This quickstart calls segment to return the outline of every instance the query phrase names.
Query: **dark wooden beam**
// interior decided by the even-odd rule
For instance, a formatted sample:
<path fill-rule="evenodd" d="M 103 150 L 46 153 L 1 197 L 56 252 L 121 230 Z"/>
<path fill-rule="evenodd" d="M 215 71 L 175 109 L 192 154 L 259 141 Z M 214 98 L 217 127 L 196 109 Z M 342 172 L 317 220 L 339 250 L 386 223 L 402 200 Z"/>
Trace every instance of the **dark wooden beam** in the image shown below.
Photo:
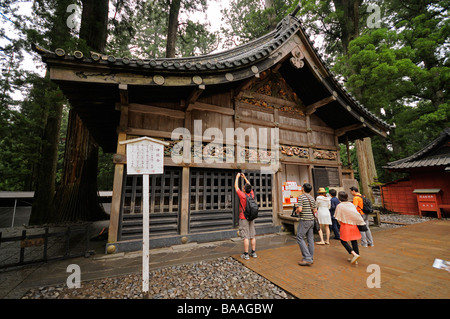
<path fill-rule="evenodd" d="M 205 85 L 202 84 L 197 87 L 197 88 L 193 90 L 189 96 L 184 104 L 184 107 L 186 107 L 186 111 L 190 111 L 192 107 L 192 106 L 197 100 L 204 91 L 205 89 Z"/>
<path fill-rule="evenodd" d="M 179 119 L 184 119 L 185 115 L 186 114 L 182 111 L 174 110 L 166 108 L 159 107 L 148 105 L 135 103 L 131 103 L 128 107 L 128 111 L 130 112 L 139 113 L 143 113 L 159 115 Z"/>
<path fill-rule="evenodd" d="M 366 124 L 359 123 L 358 124 L 354 124 L 344 127 L 340 128 L 335 130 L 335 135 L 339 137 L 345 134 L 346 132 L 358 129 L 366 126 L 364 125 Z"/>
<path fill-rule="evenodd" d="M 255 82 L 255 81 L 259 81 L 259 78 L 254 77 L 242 83 L 234 90 L 235 100 L 239 100 L 241 98 L 245 91 L 249 89 Z"/>
<path fill-rule="evenodd" d="M 314 113 L 317 109 L 330 103 L 337 100 L 337 93 L 333 91 L 333 95 L 325 98 L 314 103 L 310 105 L 306 106 L 305 114 L 308 115 L 310 115 Z"/>

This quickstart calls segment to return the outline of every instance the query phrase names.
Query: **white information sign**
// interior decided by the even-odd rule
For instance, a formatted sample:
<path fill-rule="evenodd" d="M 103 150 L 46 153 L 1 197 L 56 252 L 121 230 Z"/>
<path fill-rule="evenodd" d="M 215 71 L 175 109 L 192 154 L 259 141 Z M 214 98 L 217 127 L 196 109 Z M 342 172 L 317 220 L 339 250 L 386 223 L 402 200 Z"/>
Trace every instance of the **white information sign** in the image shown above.
<path fill-rule="evenodd" d="M 164 145 L 168 145 L 168 143 L 147 137 L 137 138 L 137 139 L 122 141 L 121 144 L 126 144 L 127 162 L 127 175 L 142 175 L 143 179 L 142 207 L 143 217 L 143 255 L 142 266 L 143 284 L 142 289 L 144 298 L 148 298 L 149 282 L 149 225 L 149 174 L 163 174 L 164 164 L 163 165 L 164 151 Z"/>
<path fill-rule="evenodd" d="M 164 146 L 153 142 L 148 140 L 143 140 L 133 143 L 127 144 L 127 174 L 130 175 L 153 174 L 163 174 L 163 156 Z"/>

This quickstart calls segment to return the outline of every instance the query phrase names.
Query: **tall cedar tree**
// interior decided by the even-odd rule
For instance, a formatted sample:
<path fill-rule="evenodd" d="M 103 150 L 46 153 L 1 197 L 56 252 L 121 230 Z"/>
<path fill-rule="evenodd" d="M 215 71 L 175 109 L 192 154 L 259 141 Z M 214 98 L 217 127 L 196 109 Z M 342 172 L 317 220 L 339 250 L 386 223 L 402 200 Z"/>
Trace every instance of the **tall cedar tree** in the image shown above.
<path fill-rule="evenodd" d="M 45 95 L 48 108 L 43 109 L 44 121 L 44 128 L 42 134 L 37 171 L 33 204 L 29 224 L 41 224 L 49 221 L 51 213 L 51 206 L 54 197 L 59 136 L 63 106 L 65 102 L 64 96 L 54 83 L 50 83 L 48 71 L 45 78 L 48 83 L 47 91 Z M 71 1 L 53 1 L 55 11 L 52 16 L 48 15 L 45 9 L 48 4 L 43 1 L 36 1 L 34 5 L 38 9 L 44 8 L 40 13 L 42 16 L 47 15 L 48 27 L 47 40 L 52 50 L 63 46 L 69 37 L 70 39 L 70 30 L 67 28 L 65 15 L 67 7 Z"/>
<path fill-rule="evenodd" d="M 176 42 L 178 26 L 178 18 L 181 6 L 181 0 L 172 0 L 170 3 L 170 7 L 168 25 L 167 39 L 166 52 L 166 58 L 175 58 L 176 49 Z"/>
<path fill-rule="evenodd" d="M 69 115 L 62 179 L 55 196 L 49 221 L 56 222 L 76 221 L 80 220 L 87 221 L 106 219 L 107 217 L 98 201 L 97 177 L 98 155 L 99 148 L 89 131 L 77 114 L 75 109 L 71 108 Z M 109 0 L 83 0 L 83 7 L 80 34 L 80 39 L 84 40 L 89 48 L 97 52 L 103 53 L 106 45 Z"/>

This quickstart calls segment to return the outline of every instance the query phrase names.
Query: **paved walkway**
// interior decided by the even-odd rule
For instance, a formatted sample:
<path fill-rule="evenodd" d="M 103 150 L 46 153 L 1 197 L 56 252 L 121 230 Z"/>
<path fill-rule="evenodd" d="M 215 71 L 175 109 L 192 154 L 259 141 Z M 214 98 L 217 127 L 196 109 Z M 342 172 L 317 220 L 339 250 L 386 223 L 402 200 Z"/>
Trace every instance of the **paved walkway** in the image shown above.
<path fill-rule="evenodd" d="M 262 236 L 257 239 L 258 258 L 243 261 L 238 257 L 242 250 L 242 241 L 237 239 L 201 244 L 195 243 L 152 250 L 150 257 L 150 269 L 228 256 L 232 256 L 282 288 L 300 298 L 450 298 L 450 273 L 431 267 L 435 258 L 450 260 L 450 221 L 434 221 L 392 229 L 374 229 L 375 247 L 369 248 L 361 248 L 361 257 L 359 265 L 351 265 L 347 261 L 347 254 L 339 241 L 333 240 L 329 246 L 316 246 L 315 261 L 313 267 L 299 267 L 296 262 L 300 259 L 300 251 L 293 236 L 287 233 Z M 69 275 L 66 271 L 69 264 L 80 265 L 82 281 L 123 275 L 140 272 L 142 257 L 140 252 L 111 255 L 98 254 L 88 258 L 84 257 L 26 266 L 19 269 L 0 272 L 0 298 L 21 298 L 30 288 L 54 286 L 66 282 Z M 366 280 L 371 273 L 365 272 L 369 264 L 378 264 L 381 270 L 381 288 L 367 289 Z M 99 252 L 105 246 L 99 244 Z"/>
<path fill-rule="evenodd" d="M 450 299 L 450 273 L 444 270 L 433 268 L 433 263 L 436 258 L 450 261 L 450 221 L 433 220 L 428 222 L 373 233 L 375 246 L 366 248 L 360 246 L 360 253 L 361 257 L 357 265 L 350 264 L 347 260 L 349 255 L 339 241 L 331 241 L 330 245 L 315 245 L 314 265 L 305 267 L 300 266 L 296 263 L 302 259 L 298 245 L 287 246 L 258 252 L 258 258 L 244 261 L 236 255 L 232 257 L 298 298 L 359 299 L 373 298 L 390 299 L 417 299 L 421 298 Z M 371 284 L 376 283 L 373 270 L 367 271 L 370 265 L 378 265 L 380 275 L 380 288 L 368 288 L 367 284 L 368 276 Z"/>

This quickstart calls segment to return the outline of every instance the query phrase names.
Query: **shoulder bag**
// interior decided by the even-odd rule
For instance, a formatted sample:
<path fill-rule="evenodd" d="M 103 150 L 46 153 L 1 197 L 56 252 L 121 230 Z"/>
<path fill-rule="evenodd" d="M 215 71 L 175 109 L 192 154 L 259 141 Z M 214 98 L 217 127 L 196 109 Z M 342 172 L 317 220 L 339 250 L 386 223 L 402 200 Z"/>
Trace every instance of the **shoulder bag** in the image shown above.
<path fill-rule="evenodd" d="M 320 229 L 320 224 L 318 220 L 318 219 L 314 213 L 313 210 L 312 204 L 308 196 L 308 195 L 305 194 L 305 195 L 308 200 L 310 204 L 310 208 L 314 218 L 314 230 L 318 232 Z"/>
<path fill-rule="evenodd" d="M 357 225 L 358 229 L 360 232 L 364 232 L 368 231 L 368 227 L 365 225 Z"/>

